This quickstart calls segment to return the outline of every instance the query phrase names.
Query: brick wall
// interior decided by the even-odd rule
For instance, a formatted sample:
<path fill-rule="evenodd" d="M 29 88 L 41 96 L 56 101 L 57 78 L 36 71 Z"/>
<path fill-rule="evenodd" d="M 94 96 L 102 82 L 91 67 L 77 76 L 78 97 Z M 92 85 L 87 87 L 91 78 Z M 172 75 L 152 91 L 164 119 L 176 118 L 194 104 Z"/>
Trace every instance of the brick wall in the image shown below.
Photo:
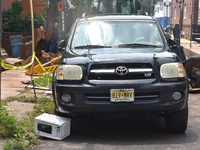
<path fill-rule="evenodd" d="M 45 9 L 45 6 L 37 6 L 39 5 L 43 5 L 44 3 L 44 1 L 42 0 L 32 0 L 33 4 L 33 8 L 34 12 L 40 15 L 44 15 L 41 13 L 42 12 L 40 11 Z M 6 10 L 12 8 L 12 3 L 16 0 L 2 0 L 2 6 L 3 10 Z M 21 0 L 23 4 L 24 8 L 23 7 L 23 12 L 30 13 L 30 0 Z"/>
<path fill-rule="evenodd" d="M 192 13 L 193 20 L 192 18 L 192 24 L 197 24 L 198 14 L 198 8 L 199 0 L 185 0 L 184 3 L 183 5 L 182 3 L 183 12 L 183 16 L 182 18 L 183 22 L 182 29 L 185 33 L 185 38 L 189 38 L 191 35 L 191 21 L 190 17 Z M 180 10 L 179 3 L 176 3 L 176 0 L 172 0 L 172 11 L 171 15 L 172 13 L 171 22 L 173 24 L 179 24 L 179 18 Z M 185 10 L 184 8 L 185 6 Z"/>
<path fill-rule="evenodd" d="M 42 0 L 32 0 L 33 4 L 33 8 L 34 12 L 40 15 L 44 15 L 40 12 L 45 9 L 45 6 L 37 6 L 39 5 L 43 5 L 44 3 L 44 1 Z M 28 0 L 22 0 L 24 7 L 23 11 L 27 13 L 30 13 L 30 1 Z"/>
<path fill-rule="evenodd" d="M 12 7 L 12 3 L 16 0 L 2 0 L 2 9 L 5 10 L 13 8 Z"/>

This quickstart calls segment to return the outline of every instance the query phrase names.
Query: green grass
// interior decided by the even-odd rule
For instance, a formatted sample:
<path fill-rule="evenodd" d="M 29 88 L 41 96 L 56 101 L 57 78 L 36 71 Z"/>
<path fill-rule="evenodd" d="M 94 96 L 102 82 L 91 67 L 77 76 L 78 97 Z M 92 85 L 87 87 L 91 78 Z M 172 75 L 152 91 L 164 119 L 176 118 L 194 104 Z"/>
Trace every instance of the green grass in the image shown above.
<path fill-rule="evenodd" d="M 27 93 L 31 91 L 31 88 L 26 88 L 23 90 L 18 90 L 18 92 L 25 93 Z"/>
<path fill-rule="evenodd" d="M 38 137 L 33 133 L 34 129 L 34 118 L 41 114 L 45 112 L 48 113 L 53 113 L 53 106 L 54 108 L 53 100 L 49 99 L 45 97 L 37 97 L 37 99 L 34 98 L 36 97 L 29 97 L 21 96 L 19 97 L 9 97 L 4 100 L 2 100 L 2 105 L 0 108 L 1 117 L 0 122 L 0 139 L 9 139 L 4 144 L 4 150 L 12 150 L 17 149 L 24 150 L 29 149 L 35 146 L 36 141 L 37 143 Z M 8 110 L 4 107 L 9 102 L 13 101 L 16 100 L 20 102 L 24 102 L 35 103 L 34 110 L 27 115 L 29 116 L 25 119 L 22 119 L 16 118 L 12 112 Z"/>
<path fill-rule="evenodd" d="M 45 112 L 50 114 L 53 113 L 54 104 L 52 100 L 48 98 L 44 97 L 32 97 L 21 96 L 17 97 L 9 97 L 1 101 L 0 110 L 0 139 L 6 139 L 6 141 L 4 144 L 4 150 L 16 150 L 14 149 L 23 150 L 27 150 L 35 146 L 37 141 L 40 138 L 34 134 L 34 118 Z M 26 102 L 35 104 L 34 109 L 34 110 L 28 113 L 26 119 L 21 119 L 17 118 L 14 116 L 14 112 L 11 111 L 6 109 L 5 105 L 12 101 L 17 101 L 26 103 Z M 49 72 L 35 79 L 35 83 L 42 87 L 46 87 L 51 88 L 52 76 L 52 72 Z M 23 89 L 25 90 L 21 90 L 18 92 L 24 93 L 28 93 L 32 89 L 28 88 Z M 39 94 L 41 93 L 36 93 Z"/>
<path fill-rule="evenodd" d="M 36 81 L 33 83 L 37 86 L 51 88 L 52 78 L 52 76 L 53 72 L 48 72 L 44 74 L 45 75 L 40 76 L 34 80 Z"/>

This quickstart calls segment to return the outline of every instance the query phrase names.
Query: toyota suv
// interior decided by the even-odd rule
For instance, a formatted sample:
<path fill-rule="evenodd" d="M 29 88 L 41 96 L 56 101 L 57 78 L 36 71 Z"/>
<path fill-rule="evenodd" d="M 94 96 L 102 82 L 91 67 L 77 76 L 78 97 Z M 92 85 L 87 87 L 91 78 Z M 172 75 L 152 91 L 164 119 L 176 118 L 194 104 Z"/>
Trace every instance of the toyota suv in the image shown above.
<path fill-rule="evenodd" d="M 123 15 L 99 15 L 97 16 L 89 16 L 80 18 L 75 21 L 70 33 L 65 41 L 60 43 L 63 54 L 61 61 L 54 74 L 52 88 L 55 106 L 55 113 L 61 115 L 73 117 L 88 114 L 96 114 L 125 113 L 129 115 L 135 112 L 146 112 L 159 114 L 165 118 L 166 125 L 169 130 L 176 133 L 181 133 L 185 131 L 187 127 L 188 117 L 188 82 L 184 67 L 180 59 L 175 52 L 178 50 L 176 43 L 167 36 L 163 31 L 157 20 L 149 16 Z"/>

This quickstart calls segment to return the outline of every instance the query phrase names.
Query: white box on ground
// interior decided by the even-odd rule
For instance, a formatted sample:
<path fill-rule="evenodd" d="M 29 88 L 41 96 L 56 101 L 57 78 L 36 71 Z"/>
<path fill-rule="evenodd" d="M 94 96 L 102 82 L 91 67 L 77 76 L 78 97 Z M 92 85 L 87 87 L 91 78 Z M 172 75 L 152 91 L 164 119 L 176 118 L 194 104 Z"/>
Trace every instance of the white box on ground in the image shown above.
<path fill-rule="evenodd" d="M 50 114 L 44 113 L 42 115 L 38 116 L 34 119 L 34 131 L 37 135 L 54 139 L 59 140 L 61 140 L 65 138 L 70 135 L 71 125 L 71 120 L 70 118 L 66 118 Z"/>

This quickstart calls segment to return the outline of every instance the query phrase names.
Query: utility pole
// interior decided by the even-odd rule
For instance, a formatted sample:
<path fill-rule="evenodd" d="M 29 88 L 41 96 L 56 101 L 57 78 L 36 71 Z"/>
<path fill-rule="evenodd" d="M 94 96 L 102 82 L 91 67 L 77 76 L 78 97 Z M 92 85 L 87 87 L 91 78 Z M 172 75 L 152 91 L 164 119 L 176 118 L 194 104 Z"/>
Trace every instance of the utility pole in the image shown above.
<path fill-rule="evenodd" d="M 153 16 L 153 12 L 154 0 L 151 0 L 150 15 Z"/>
<path fill-rule="evenodd" d="M 2 47 L 2 0 L 0 0 L 0 47 Z M 1 54 L 0 53 L 0 55 L 1 55 Z"/>
<path fill-rule="evenodd" d="M 1 57 L 2 50 L 2 0 L 0 0 L 0 59 L 2 56 Z M 1 74 L 2 68 L 0 63 L 0 65 L 0 108 L 1 106 Z"/>
<path fill-rule="evenodd" d="M 179 19 L 180 33 L 182 31 L 183 21 L 183 7 L 181 6 L 184 6 L 184 0 L 176 0 L 176 3 L 179 3 L 179 12 L 180 10 L 179 15 Z"/>
<path fill-rule="evenodd" d="M 193 16 L 191 12 L 190 17 L 190 26 L 191 24 L 190 32 L 191 36 L 190 37 L 190 47 L 192 47 L 192 24 Z"/>

